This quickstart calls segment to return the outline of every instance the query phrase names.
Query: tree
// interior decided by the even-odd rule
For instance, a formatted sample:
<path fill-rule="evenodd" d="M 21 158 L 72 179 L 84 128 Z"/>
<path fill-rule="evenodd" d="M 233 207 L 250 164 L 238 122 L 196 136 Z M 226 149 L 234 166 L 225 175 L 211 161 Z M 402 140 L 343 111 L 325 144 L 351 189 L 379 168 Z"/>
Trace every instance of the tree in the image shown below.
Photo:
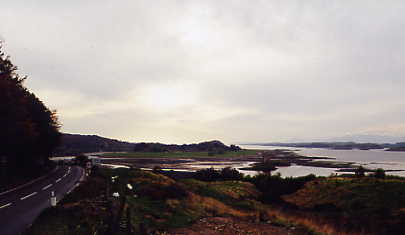
<path fill-rule="evenodd" d="M 85 155 L 79 155 L 75 157 L 75 160 L 76 164 L 81 165 L 79 166 L 85 167 L 87 162 L 89 161 L 89 158 Z"/>
<path fill-rule="evenodd" d="M 32 93 L 23 85 L 27 77 L 21 77 L 17 72 L 17 67 L 13 65 L 9 57 L 5 55 L 0 41 L 0 137 L 0 141 L 2 145 L 0 149 L 0 156 L 6 159 L 7 169 L 16 174 L 30 174 L 37 171 L 45 165 L 48 159 L 59 142 L 60 134 L 59 130 L 60 126 L 56 116 L 56 112 L 50 110 Z"/>
<path fill-rule="evenodd" d="M 355 171 L 355 175 L 358 177 L 364 177 L 365 175 L 365 170 L 363 166 L 359 166 Z"/>
<path fill-rule="evenodd" d="M 233 168 L 229 167 L 224 167 L 220 172 L 220 176 L 222 180 L 242 180 L 244 176 L 244 174 L 239 172 L 239 171 Z"/>
<path fill-rule="evenodd" d="M 197 171 L 194 176 L 195 179 L 203 181 L 217 181 L 219 178 L 220 180 L 220 173 L 219 171 L 214 169 L 215 168 L 208 168 L 206 169 L 202 169 Z"/>
<path fill-rule="evenodd" d="M 230 145 L 231 152 L 232 151 L 239 151 L 242 149 L 238 146 L 234 145 Z"/>

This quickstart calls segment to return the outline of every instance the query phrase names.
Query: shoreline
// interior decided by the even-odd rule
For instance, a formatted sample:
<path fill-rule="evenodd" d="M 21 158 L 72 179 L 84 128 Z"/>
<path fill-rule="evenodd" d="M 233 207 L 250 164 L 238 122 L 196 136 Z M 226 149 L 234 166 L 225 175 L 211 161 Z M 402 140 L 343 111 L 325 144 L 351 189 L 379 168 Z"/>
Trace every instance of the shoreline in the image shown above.
<path fill-rule="evenodd" d="M 354 169 L 357 167 L 354 162 L 348 162 L 332 161 L 337 158 L 325 157 L 303 156 L 294 151 L 277 149 L 275 150 L 265 150 L 259 151 L 254 155 L 248 155 L 233 157 L 192 157 L 192 152 L 187 158 L 181 157 L 122 157 L 118 156 L 114 157 L 106 156 L 99 156 L 103 164 L 120 165 L 137 168 L 147 168 L 152 169 L 157 166 L 158 166 L 162 169 L 190 171 L 195 171 L 206 168 L 219 168 L 229 166 L 244 171 L 255 171 L 260 172 L 269 171 L 273 171 L 281 167 L 286 167 L 294 165 L 303 166 L 323 168 L 348 169 Z"/>

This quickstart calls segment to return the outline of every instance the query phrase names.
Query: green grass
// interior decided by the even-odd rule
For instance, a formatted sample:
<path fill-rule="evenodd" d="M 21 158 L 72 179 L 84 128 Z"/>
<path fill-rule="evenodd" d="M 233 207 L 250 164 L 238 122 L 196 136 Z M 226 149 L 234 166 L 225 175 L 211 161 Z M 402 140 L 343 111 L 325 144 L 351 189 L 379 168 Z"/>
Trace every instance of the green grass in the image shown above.
<path fill-rule="evenodd" d="M 215 154 L 210 156 L 207 152 L 184 152 L 180 151 L 176 152 L 135 152 L 115 153 L 107 153 L 102 156 L 107 157 L 115 157 L 138 158 L 228 158 L 244 156 L 251 155 L 256 155 L 261 150 L 242 150 L 240 151 L 229 151 L 222 154 Z"/>
<path fill-rule="evenodd" d="M 132 212 L 131 220 L 136 229 L 142 223 L 144 227 L 159 229 L 164 229 L 180 227 L 186 226 L 193 222 L 204 214 L 203 211 L 195 210 L 188 208 L 184 204 L 177 200 L 178 204 L 173 207 L 168 206 L 167 201 L 157 200 L 152 200 L 146 197 L 142 197 L 138 198 L 128 198 L 127 203 Z"/>
<path fill-rule="evenodd" d="M 200 218 L 214 215 L 234 215 L 238 216 L 253 212 L 261 206 L 255 201 L 259 194 L 253 185 L 245 182 L 229 181 L 207 183 L 191 179 L 182 181 L 176 181 L 165 176 L 147 171 L 123 169 L 100 169 L 96 172 L 64 199 L 56 207 L 45 210 L 26 234 L 33 235 L 56 235 L 79 234 L 104 234 L 108 229 L 112 218 L 121 213 L 120 208 L 123 208 L 121 221 L 129 221 L 135 234 L 142 234 L 143 230 L 151 231 L 188 226 Z M 118 191 L 120 195 L 125 195 L 125 204 L 121 204 L 123 201 L 109 197 L 104 197 L 108 185 L 110 193 Z M 125 188 L 128 182 L 133 186 L 133 190 L 129 191 Z M 112 176 L 117 177 L 114 183 L 110 181 Z M 113 234 L 120 234 L 124 231 L 118 231 Z"/>
<path fill-rule="evenodd" d="M 304 188 L 293 194 L 283 197 L 289 203 L 294 204 L 300 208 L 309 209 L 321 215 L 333 217 L 335 221 L 343 221 L 345 227 L 356 230 L 366 229 L 379 234 L 401 234 L 396 232 L 403 229 L 403 222 L 405 218 L 405 181 L 400 179 L 378 179 L 371 177 L 364 177 L 360 178 L 327 178 L 314 181 L 306 184 Z"/>
<path fill-rule="evenodd" d="M 369 177 L 349 179 L 328 178 L 311 183 L 306 185 L 304 189 L 294 195 L 288 196 L 286 197 L 292 199 L 303 207 L 309 208 L 324 204 L 334 205 L 340 209 L 349 212 L 358 212 L 362 210 L 369 212 L 373 210 L 378 211 L 386 209 L 393 210 L 403 208 L 405 207 L 405 181 L 394 179 L 377 179 Z M 306 200 L 301 200 L 303 196 Z"/>
<path fill-rule="evenodd" d="M 187 179 L 180 181 L 185 185 L 187 189 L 205 197 L 211 197 L 216 199 L 232 207 L 240 209 L 249 210 L 256 210 L 256 203 L 253 202 L 258 199 L 260 194 L 253 185 L 245 182 L 235 181 L 229 181 L 207 182 L 200 181 L 193 179 Z"/>

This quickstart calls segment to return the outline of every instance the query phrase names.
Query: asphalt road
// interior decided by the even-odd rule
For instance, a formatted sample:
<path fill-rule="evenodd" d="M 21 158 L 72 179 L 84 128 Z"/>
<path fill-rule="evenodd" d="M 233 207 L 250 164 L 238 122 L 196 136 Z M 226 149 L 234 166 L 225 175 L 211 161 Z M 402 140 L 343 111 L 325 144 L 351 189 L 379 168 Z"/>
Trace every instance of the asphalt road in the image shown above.
<path fill-rule="evenodd" d="M 55 171 L 33 183 L 22 187 L 7 193 L 0 193 L 0 235 L 17 235 L 21 233 L 30 226 L 38 215 L 46 208 L 51 206 L 50 202 L 51 192 L 54 191 L 58 202 L 67 192 L 73 189 L 85 172 L 82 168 L 75 166 L 62 166 Z"/>

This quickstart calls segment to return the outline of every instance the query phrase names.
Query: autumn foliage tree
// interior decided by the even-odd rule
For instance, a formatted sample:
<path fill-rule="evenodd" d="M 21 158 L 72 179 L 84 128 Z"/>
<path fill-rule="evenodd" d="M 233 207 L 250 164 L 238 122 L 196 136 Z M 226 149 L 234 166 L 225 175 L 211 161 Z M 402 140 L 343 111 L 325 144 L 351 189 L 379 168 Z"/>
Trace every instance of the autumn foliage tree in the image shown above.
<path fill-rule="evenodd" d="M 2 170 L 7 169 L 9 172 L 29 174 L 45 166 L 54 149 L 58 144 L 60 139 L 59 124 L 55 112 L 50 110 L 31 92 L 22 84 L 27 77 L 21 77 L 17 72 L 17 67 L 13 65 L 8 56 L 6 56 L 0 42 L 0 162 L 3 165 Z"/>

